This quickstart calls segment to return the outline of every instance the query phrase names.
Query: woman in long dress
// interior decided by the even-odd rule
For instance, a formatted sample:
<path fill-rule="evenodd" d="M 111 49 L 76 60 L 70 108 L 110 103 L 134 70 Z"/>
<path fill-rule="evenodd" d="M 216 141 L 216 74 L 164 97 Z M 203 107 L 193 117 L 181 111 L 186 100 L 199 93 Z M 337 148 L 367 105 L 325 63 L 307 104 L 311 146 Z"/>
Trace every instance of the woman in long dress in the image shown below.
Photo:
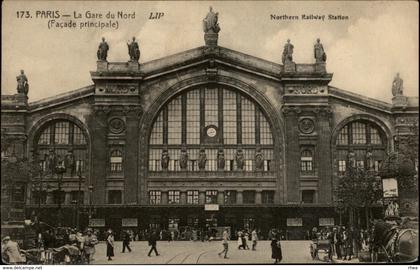
<path fill-rule="evenodd" d="M 111 256 L 112 257 L 114 257 L 114 237 L 113 233 L 111 229 L 108 230 L 107 243 L 107 253 L 108 261 L 112 260 Z"/>
<path fill-rule="evenodd" d="M 272 259 L 275 259 L 274 264 L 276 264 L 282 260 L 282 252 L 280 242 L 281 241 L 276 238 L 277 237 L 273 237 L 271 243 L 272 255 Z"/>

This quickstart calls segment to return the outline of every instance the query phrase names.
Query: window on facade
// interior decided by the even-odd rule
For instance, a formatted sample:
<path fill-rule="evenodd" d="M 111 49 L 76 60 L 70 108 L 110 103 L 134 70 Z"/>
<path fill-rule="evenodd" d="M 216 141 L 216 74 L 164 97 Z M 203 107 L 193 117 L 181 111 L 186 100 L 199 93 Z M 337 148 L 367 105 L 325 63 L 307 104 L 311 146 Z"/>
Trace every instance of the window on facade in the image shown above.
<path fill-rule="evenodd" d="M 309 172 L 313 171 L 313 158 L 312 151 L 310 150 L 303 150 L 301 153 L 301 171 L 304 172 Z"/>
<path fill-rule="evenodd" d="M 340 145 L 347 145 L 348 143 L 349 138 L 348 133 L 348 126 L 344 126 L 346 127 L 343 127 L 340 131 L 338 135 L 337 142 Z"/>
<path fill-rule="evenodd" d="M 150 191 L 149 192 L 149 203 L 154 205 L 161 204 L 161 193 L 160 191 L 152 190 Z"/>
<path fill-rule="evenodd" d="M 168 203 L 171 204 L 179 204 L 180 202 L 180 191 L 175 190 L 172 190 L 168 191 Z"/>
<path fill-rule="evenodd" d="M 302 202 L 305 203 L 314 203 L 314 201 L 315 191 L 313 190 L 303 190 L 302 193 Z"/>
<path fill-rule="evenodd" d="M 122 202 L 122 191 L 120 190 L 109 190 L 108 193 L 108 204 L 121 204 Z"/>
<path fill-rule="evenodd" d="M 216 204 L 217 202 L 217 196 L 218 192 L 215 190 L 208 190 L 210 191 L 206 191 L 206 195 L 205 198 L 206 204 Z"/>
<path fill-rule="evenodd" d="M 83 202 L 84 195 L 83 191 L 72 191 L 70 192 L 71 200 L 72 202 L 76 202 L 77 203 L 78 199 L 81 204 L 83 204 Z"/>
<path fill-rule="evenodd" d="M 245 144 L 255 144 L 255 110 L 254 103 L 244 97 L 241 97 L 242 117 L 241 116 L 242 124 L 242 143 Z"/>
<path fill-rule="evenodd" d="M 234 92 L 228 91 L 223 91 L 223 112 L 224 124 L 223 128 L 224 136 L 224 144 L 237 144 L 237 116 L 236 95 Z"/>
<path fill-rule="evenodd" d="M 378 127 L 378 126 L 371 122 L 363 120 L 350 122 L 339 131 L 336 142 L 338 175 L 343 175 L 348 168 L 349 163 L 348 162 L 350 152 L 354 152 L 356 163 L 356 167 L 361 168 L 366 168 L 367 164 L 367 153 L 372 152 L 371 158 L 373 159 L 373 166 L 375 170 L 379 171 L 380 162 L 386 157 L 386 141 L 382 131 Z"/>
<path fill-rule="evenodd" d="M 122 163 L 123 159 L 122 155 L 122 151 L 118 150 L 113 150 L 112 152 L 111 150 L 110 161 L 110 167 L 111 173 L 118 173 L 122 172 Z"/>
<path fill-rule="evenodd" d="M 233 190 L 229 190 L 224 192 L 224 203 L 229 205 L 236 204 L 237 200 L 237 192 Z"/>
<path fill-rule="evenodd" d="M 338 163 L 338 170 L 341 174 L 342 173 L 346 171 L 346 160 L 339 160 Z"/>
<path fill-rule="evenodd" d="M 200 142 L 200 99 L 199 92 L 197 91 L 191 91 L 187 93 L 187 99 L 188 101 L 186 105 L 186 109 L 187 113 L 186 117 L 187 135 L 186 133 L 187 139 L 187 144 L 199 144 Z"/>
<path fill-rule="evenodd" d="M 199 191 L 197 190 L 191 190 L 187 191 L 187 204 L 199 204 Z"/>
<path fill-rule="evenodd" d="M 261 195 L 262 197 L 262 203 L 265 204 L 273 204 L 274 202 L 274 191 L 262 191 Z"/>
<path fill-rule="evenodd" d="M 352 136 L 353 144 L 366 144 L 366 126 L 364 123 L 356 122 L 352 124 Z"/>
<path fill-rule="evenodd" d="M 88 155 L 87 145 L 85 136 L 82 130 L 77 125 L 70 121 L 64 120 L 53 120 L 42 127 L 39 134 L 36 138 L 34 144 L 41 168 L 43 169 L 44 176 L 52 174 L 51 169 L 56 167 L 50 163 L 53 154 L 55 156 L 55 160 L 60 160 L 62 164 L 66 166 L 67 169 L 64 176 L 71 176 L 76 177 L 80 166 L 80 168 L 83 174 L 86 169 L 86 163 Z M 69 163 L 68 160 L 73 160 L 73 163 Z"/>
<path fill-rule="evenodd" d="M 205 145 L 206 159 L 205 171 L 217 171 L 217 152 L 222 148 L 225 155 L 225 166 L 224 171 L 238 171 L 235 162 L 235 157 L 238 143 L 245 145 L 244 150 L 245 160 L 244 171 L 255 171 L 255 148 L 260 147 L 264 154 L 264 171 L 268 171 L 274 167 L 272 163 L 273 157 L 273 140 L 270 126 L 265 115 L 257 104 L 237 91 L 214 87 L 209 89 L 204 87 L 180 94 L 163 106 L 155 120 L 149 142 L 149 171 L 161 171 L 161 156 L 163 149 L 168 149 L 170 157 L 168 171 L 179 171 L 179 158 L 181 147 L 186 149 L 188 153 L 187 171 L 199 171 L 198 166 L 199 145 Z M 205 129 L 210 125 L 216 126 L 216 138 L 210 139 Z"/>
<path fill-rule="evenodd" d="M 181 98 L 177 96 L 172 102 L 168 104 L 167 108 L 168 112 L 168 144 L 181 144 L 181 127 L 182 115 Z"/>
<path fill-rule="evenodd" d="M 47 191 L 43 190 L 44 191 L 41 191 L 38 190 L 33 192 L 33 203 L 36 204 L 46 204 L 47 198 Z"/>
<path fill-rule="evenodd" d="M 19 184 L 15 184 L 13 187 L 12 196 L 12 201 L 17 202 L 24 202 L 25 200 L 25 187 L 23 185 Z"/>
<path fill-rule="evenodd" d="M 255 191 L 243 191 L 243 203 L 246 204 L 255 204 Z"/>
<path fill-rule="evenodd" d="M 53 193 L 53 203 L 56 204 L 64 204 L 65 200 L 65 192 L 63 191 L 54 190 Z"/>

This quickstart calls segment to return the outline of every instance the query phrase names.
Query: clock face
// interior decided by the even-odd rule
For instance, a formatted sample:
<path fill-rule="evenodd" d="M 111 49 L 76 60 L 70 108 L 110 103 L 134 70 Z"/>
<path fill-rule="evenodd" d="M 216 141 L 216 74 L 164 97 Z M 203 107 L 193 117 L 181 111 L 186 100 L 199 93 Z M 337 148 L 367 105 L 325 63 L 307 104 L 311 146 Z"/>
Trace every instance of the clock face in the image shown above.
<path fill-rule="evenodd" d="M 210 126 L 207 130 L 207 135 L 212 138 L 216 136 L 217 132 L 215 128 L 211 127 Z"/>

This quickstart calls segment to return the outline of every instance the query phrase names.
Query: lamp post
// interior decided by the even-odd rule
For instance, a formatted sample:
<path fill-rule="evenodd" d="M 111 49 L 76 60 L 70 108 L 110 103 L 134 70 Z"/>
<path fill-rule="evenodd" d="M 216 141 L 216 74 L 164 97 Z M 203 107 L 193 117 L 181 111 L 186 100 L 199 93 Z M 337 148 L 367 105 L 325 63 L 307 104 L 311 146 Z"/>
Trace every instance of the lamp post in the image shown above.
<path fill-rule="evenodd" d="M 81 198 L 80 197 L 81 189 L 82 177 L 81 164 L 81 160 L 79 160 L 79 164 L 78 173 L 79 182 L 78 189 L 77 203 L 76 220 L 76 225 L 77 229 L 81 229 L 79 228 L 80 222 L 80 202 Z"/>
<path fill-rule="evenodd" d="M 92 216 L 92 199 L 93 185 L 89 185 L 88 187 L 89 191 L 89 220 Z"/>
<path fill-rule="evenodd" d="M 39 193 L 38 198 L 38 215 L 40 219 L 41 207 L 41 198 L 43 189 L 42 186 L 43 174 L 43 170 L 42 163 L 43 165 L 43 160 L 40 160 L 39 169 L 39 178 L 38 185 L 39 185 L 38 189 Z"/>
<path fill-rule="evenodd" d="M 58 221 L 58 225 L 61 226 L 62 216 L 61 201 L 62 197 L 61 192 L 61 186 L 64 173 L 66 170 L 66 166 L 65 168 L 64 162 L 58 161 L 55 168 L 55 172 L 57 173 L 58 179 L 58 198 L 59 196 L 58 203 L 58 218 L 57 216 Z"/>

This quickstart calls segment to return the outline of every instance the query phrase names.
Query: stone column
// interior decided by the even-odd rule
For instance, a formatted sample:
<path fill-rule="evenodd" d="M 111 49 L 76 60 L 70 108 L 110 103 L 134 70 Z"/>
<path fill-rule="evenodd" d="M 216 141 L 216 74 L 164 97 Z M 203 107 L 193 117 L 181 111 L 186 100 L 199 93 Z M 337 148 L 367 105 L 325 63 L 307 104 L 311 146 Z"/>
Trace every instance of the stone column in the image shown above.
<path fill-rule="evenodd" d="M 187 204 L 187 196 L 186 192 L 180 192 L 180 204 L 184 205 Z"/>
<path fill-rule="evenodd" d="M 138 145 L 139 131 L 138 124 L 139 122 L 138 117 L 141 111 L 139 108 L 126 112 L 126 139 L 124 167 L 124 173 L 125 179 L 124 192 L 125 196 L 124 197 L 125 203 L 137 203 L 138 174 L 137 175 L 138 168 Z"/>
<path fill-rule="evenodd" d="M 199 204 L 205 204 L 205 192 L 201 192 L 200 190 L 199 195 Z"/>
<path fill-rule="evenodd" d="M 51 192 L 49 192 L 47 193 L 46 204 L 53 204 L 54 202 L 53 197 L 53 193 Z"/>
<path fill-rule="evenodd" d="M 224 195 L 223 191 L 220 191 L 218 192 L 217 203 L 220 205 L 224 204 Z"/>
<path fill-rule="evenodd" d="M 162 192 L 161 193 L 161 204 L 166 205 L 168 204 L 168 192 L 166 191 Z"/>
<path fill-rule="evenodd" d="M 258 204 L 262 204 L 262 192 L 260 191 L 256 191 L 255 203 Z"/>
<path fill-rule="evenodd" d="M 242 190 L 239 191 L 238 189 L 237 194 L 237 204 L 243 204 L 243 194 Z"/>
<path fill-rule="evenodd" d="M 66 205 L 68 205 L 72 203 L 71 200 L 71 193 L 69 192 L 65 192 L 65 196 L 64 203 Z"/>

